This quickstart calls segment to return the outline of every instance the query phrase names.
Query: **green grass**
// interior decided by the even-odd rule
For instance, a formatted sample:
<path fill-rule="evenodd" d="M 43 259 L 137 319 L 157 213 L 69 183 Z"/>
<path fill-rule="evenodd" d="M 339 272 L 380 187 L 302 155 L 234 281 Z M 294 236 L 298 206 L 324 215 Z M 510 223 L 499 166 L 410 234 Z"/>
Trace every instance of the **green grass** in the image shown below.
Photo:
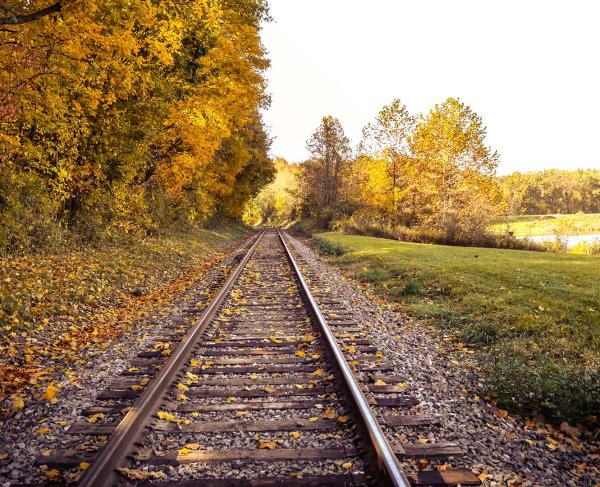
<path fill-rule="evenodd" d="M 552 419 L 581 419 L 599 413 L 600 393 L 599 365 L 600 361 L 600 256 L 575 255 L 496 249 L 456 247 L 412 243 L 367 237 L 323 233 L 315 236 L 320 245 L 335 249 L 333 261 L 343 266 L 359 279 L 372 284 L 375 290 L 404 305 L 410 313 L 457 335 L 461 341 L 478 350 L 485 375 L 486 392 L 495 394 L 500 404 L 526 414 L 541 413 Z"/>
<path fill-rule="evenodd" d="M 574 235 L 600 233 L 600 214 L 566 214 L 564 215 L 557 214 L 553 215 L 524 215 L 512 216 L 508 218 L 508 222 L 505 220 L 494 222 L 490 228 L 493 233 L 506 233 L 507 231 L 513 231 L 515 236 L 553 235 L 557 233 Z"/>

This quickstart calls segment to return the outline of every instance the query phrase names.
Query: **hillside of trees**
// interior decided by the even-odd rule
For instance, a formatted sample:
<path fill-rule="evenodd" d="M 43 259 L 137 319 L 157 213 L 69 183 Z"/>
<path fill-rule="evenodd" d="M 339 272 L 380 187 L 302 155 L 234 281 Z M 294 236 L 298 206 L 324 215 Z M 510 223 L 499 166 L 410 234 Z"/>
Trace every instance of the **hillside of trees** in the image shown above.
<path fill-rule="evenodd" d="M 74 236 L 84 241 L 157 232 L 175 222 L 202 222 L 214 216 L 239 217 L 247 202 L 275 173 L 268 155 L 270 141 L 258 111 L 268 105 L 263 74 L 269 63 L 260 41 L 260 23 L 269 20 L 266 0 L 151 2 L 140 0 L 90 1 L 64 0 L 59 2 L 8 0 L 0 8 L 0 255 L 41 249 L 46 243 Z"/>

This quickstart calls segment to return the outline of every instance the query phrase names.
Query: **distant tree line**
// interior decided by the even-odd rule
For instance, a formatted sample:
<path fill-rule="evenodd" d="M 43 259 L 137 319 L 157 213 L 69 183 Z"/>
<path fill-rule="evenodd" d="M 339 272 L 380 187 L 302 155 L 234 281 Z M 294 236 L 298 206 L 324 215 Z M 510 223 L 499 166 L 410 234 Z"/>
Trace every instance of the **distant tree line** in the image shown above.
<path fill-rule="evenodd" d="M 268 103 L 263 72 L 270 65 L 260 39 L 261 24 L 269 19 L 267 0 L 156 2 L 141 0 L 63 0 L 59 2 L 7 0 L 0 7 L 0 216 L 0 254 L 38 248 L 65 230 L 85 239 L 153 233 L 175 222 L 202 222 L 216 215 L 239 217 L 249 199 L 274 177 L 274 168 L 268 154 L 270 140 L 259 113 Z"/>
<path fill-rule="evenodd" d="M 557 213 L 568 214 L 581 212 L 586 213 L 600 213 L 600 170 L 585 170 L 581 169 L 572 171 L 552 169 L 539 172 L 522 173 L 516 172 L 508 176 L 499 177 L 499 181 L 504 191 L 505 199 L 509 214 L 553 214 Z"/>

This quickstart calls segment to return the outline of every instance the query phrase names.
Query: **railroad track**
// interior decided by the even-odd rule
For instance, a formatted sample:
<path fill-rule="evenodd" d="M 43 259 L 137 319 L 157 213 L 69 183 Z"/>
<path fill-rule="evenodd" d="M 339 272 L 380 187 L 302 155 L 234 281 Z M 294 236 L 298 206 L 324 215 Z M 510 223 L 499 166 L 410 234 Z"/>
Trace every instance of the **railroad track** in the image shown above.
<path fill-rule="evenodd" d="M 394 428 L 432 428 L 439 424 L 440 417 L 411 413 L 418 401 L 404 393 L 386 360 L 365 338 L 343 302 L 326 290 L 310 290 L 283 234 L 273 228 L 258 233 L 245 253 L 236 254 L 236 268 L 217 282 L 221 289 L 206 297 L 193 310 L 198 316 L 191 325 L 177 323 L 146 352 L 141 352 L 120 380 L 98 395 L 98 405 L 80 412 L 85 419 L 70 426 L 74 447 L 38 458 L 38 463 L 49 468 L 86 469 L 80 480 L 74 473 L 70 478 L 84 486 L 130 485 L 191 486 L 236 486 L 479 485 L 479 478 L 467 470 L 425 468 L 437 459 L 463 454 L 456 444 L 389 443 Z M 420 459 L 422 470 L 413 470 L 413 459 Z M 409 467 L 409 476 L 404 473 L 403 466 Z M 319 277 L 309 274 L 312 282 Z"/>

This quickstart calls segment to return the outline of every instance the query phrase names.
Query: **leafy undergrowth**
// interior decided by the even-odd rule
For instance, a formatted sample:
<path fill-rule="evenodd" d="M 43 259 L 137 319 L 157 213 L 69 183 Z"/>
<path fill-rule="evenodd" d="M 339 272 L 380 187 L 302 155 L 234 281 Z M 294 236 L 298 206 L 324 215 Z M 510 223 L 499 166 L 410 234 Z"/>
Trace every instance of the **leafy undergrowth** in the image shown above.
<path fill-rule="evenodd" d="M 229 244 L 247 233 L 247 227 L 219 225 L 213 229 L 192 229 L 141 242 L 108 246 L 100 248 L 85 247 L 75 251 L 56 255 L 28 256 L 0 260 L 0 386 L 0 400 L 12 393 L 18 408 L 20 400 L 16 393 L 28 385 L 44 391 L 57 372 L 83 365 L 93 353 L 99 353 L 109 347 L 112 339 L 130 330 L 137 321 L 169 305 L 177 295 L 183 292 L 201 277 L 206 270 L 220 261 Z"/>
<path fill-rule="evenodd" d="M 400 242 L 376 238 L 325 233 L 316 235 L 317 246 L 352 275 L 371 286 L 373 290 L 401 304 L 410 314 L 456 336 L 459 341 L 476 351 L 484 374 L 484 393 L 491 395 L 499 405 L 525 415 L 542 415 L 550 421 L 572 420 L 598 425 L 600 407 L 600 257 L 494 249 L 453 247 Z"/>

